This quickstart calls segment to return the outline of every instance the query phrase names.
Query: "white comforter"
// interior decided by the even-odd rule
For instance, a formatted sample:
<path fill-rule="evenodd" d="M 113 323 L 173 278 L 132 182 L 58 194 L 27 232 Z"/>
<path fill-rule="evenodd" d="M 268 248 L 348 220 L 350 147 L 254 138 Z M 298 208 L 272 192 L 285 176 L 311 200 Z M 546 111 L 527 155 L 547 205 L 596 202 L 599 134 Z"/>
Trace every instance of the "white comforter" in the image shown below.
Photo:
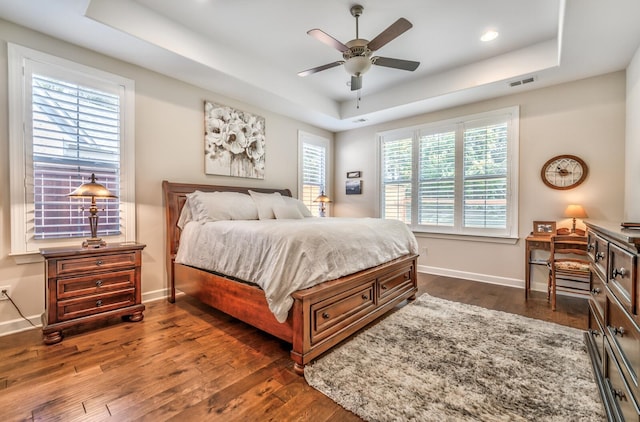
<path fill-rule="evenodd" d="M 294 291 L 310 287 L 324 281 L 335 279 L 388 261 L 418 250 L 417 241 L 406 225 L 400 221 L 371 218 L 307 218 L 294 220 L 217 221 L 208 223 L 188 222 L 182 232 L 176 262 L 220 273 L 259 285 L 265 292 L 269 307 L 278 321 L 284 322 L 293 303 L 291 295 Z"/>

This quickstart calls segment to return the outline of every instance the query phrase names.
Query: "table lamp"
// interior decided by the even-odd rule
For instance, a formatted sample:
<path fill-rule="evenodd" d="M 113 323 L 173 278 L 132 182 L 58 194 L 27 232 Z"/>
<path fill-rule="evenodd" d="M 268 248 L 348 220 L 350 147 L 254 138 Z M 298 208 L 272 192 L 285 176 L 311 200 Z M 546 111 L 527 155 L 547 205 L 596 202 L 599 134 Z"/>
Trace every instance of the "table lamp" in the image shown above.
<path fill-rule="evenodd" d="M 576 233 L 576 218 L 586 218 L 588 217 L 584 209 L 581 205 L 572 204 L 568 205 L 564 212 L 564 217 L 568 217 L 573 219 L 572 222 L 572 226 L 571 233 Z"/>
<path fill-rule="evenodd" d="M 94 173 L 91 173 L 91 182 L 84 183 L 68 195 L 69 197 L 84 198 L 91 198 L 91 203 L 88 216 L 91 233 L 91 238 L 87 239 L 83 242 L 82 246 L 86 248 L 98 248 L 106 245 L 105 241 L 97 237 L 98 221 L 98 209 L 96 205 L 96 197 L 101 198 L 117 198 L 117 196 L 112 193 L 104 186 L 96 182 L 96 178 Z"/>
<path fill-rule="evenodd" d="M 320 211 L 320 215 L 321 217 L 325 217 L 326 207 L 326 203 L 330 203 L 331 201 L 329 197 L 325 195 L 324 190 L 322 190 L 321 193 L 313 202 L 318 202 L 321 204 Z"/>

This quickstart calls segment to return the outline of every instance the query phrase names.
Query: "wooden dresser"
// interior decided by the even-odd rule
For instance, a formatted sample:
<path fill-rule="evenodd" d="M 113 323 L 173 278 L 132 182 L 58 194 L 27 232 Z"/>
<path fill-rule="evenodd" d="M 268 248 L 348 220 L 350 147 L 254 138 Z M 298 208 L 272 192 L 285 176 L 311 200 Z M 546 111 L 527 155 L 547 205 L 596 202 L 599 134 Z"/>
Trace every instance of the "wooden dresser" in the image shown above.
<path fill-rule="evenodd" d="M 145 307 L 141 302 L 141 253 L 145 245 L 136 243 L 124 243 L 122 244 L 108 244 L 104 247 L 98 248 L 64 247 L 41 249 L 41 254 L 45 259 L 45 311 L 42 316 L 43 328 L 43 340 L 45 344 L 53 344 L 62 341 L 62 330 L 84 323 L 120 316 L 131 321 L 142 321 Z"/>
<path fill-rule="evenodd" d="M 638 378 L 640 374 L 640 291 L 638 281 L 638 258 L 640 250 L 640 230 L 621 229 L 619 223 L 593 222 L 587 221 L 588 253 L 591 263 L 591 282 L 589 330 L 586 335 L 587 345 L 608 419 L 614 421 L 640 421 L 640 391 Z"/>

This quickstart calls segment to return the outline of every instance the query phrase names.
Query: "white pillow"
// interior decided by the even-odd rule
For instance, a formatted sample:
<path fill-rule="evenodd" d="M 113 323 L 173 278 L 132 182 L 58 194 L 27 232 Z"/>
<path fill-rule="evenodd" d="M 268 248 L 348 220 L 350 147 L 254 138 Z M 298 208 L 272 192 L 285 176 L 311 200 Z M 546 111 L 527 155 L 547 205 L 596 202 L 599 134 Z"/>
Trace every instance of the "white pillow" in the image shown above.
<path fill-rule="evenodd" d="M 276 219 L 303 219 L 304 217 L 300 212 L 295 204 L 284 203 L 283 205 L 276 205 L 272 208 Z"/>
<path fill-rule="evenodd" d="M 260 220 L 267 219 L 274 219 L 275 215 L 273 210 L 274 206 L 281 206 L 286 205 L 282 197 L 279 192 L 269 193 L 261 193 L 249 190 L 249 193 L 254 202 L 256 207 L 257 207 L 258 217 Z"/>
<path fill-rule="evenodd" d="M 312 213 L 302 201 L 298 199 L 286 196 L 283 196 L 283 198 L 287 204 L 288 205 L 295 205 L 295 206 L 300 214 L 304 217 L 312 217 Z"/>
<path fill-rule="evenodd" d="M 201 222 L 227 220 L 254 220 L 258 219 L 258 212 L 255 203 L 249 195 L 237 192 L 206 192 L 196 191 L 187 195 L 187 200 L 191 205 L 191 212 L 194 219 Z"/>
<path fill-rule="evenodd" d="M 186 224 L 194 219 L 192 213 L 192 208 L 190 199 L 188 195 L 187 194 L 187 199 L 182 209 L 178 220 L 176 225 L 182 230 Z"/>

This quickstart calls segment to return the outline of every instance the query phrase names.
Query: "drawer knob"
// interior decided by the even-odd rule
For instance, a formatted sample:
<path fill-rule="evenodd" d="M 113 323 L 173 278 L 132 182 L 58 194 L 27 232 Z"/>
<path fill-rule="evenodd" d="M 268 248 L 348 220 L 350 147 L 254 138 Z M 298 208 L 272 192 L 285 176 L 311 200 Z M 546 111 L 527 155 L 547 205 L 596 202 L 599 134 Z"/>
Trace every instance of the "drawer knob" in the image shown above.
<path fill-rule="evenodd" d="M 614 337 L 615 336 L 620 335 L 618 336 L 623 337 L 625 332 L 625 331 L 624 327 L 611 327 Z"/>
<path fill-rule="evenodd" d="M 614 278 L 614 279 L 619 275 L 622 277 L 626 276 L 627 270 L 623 267 L 619 269 L 618 268 L 614 268 L 612 272 L 612 278 Z"/>
<path fill-rule="evenodd" d="M 369 296 L 365 294 L 364 294 L 361 296 L 363 300 L 368 300 L 369 298 Z"/>
<path fill-rule="evenodd" d="M 599 295 L 597 294 L 601 293 L 601 289 L 599 288 L 594 288 L 590 290 L 593 295 Z"/>
<path fill-rule="evenodd" d="M 387 286 L 385 285 L 381 285 L 381 289 L 384 290 L 388 289 L 387 288 Z"/>
<path fill-rule="evenodd" d="M 322 317 L 325 319 L 329 319 L 330 317 L 330 315 L 329 314 L 325 312 L 325 313 L 322 314 Z"/>
<path fill-rule="evenodd" d="M 614 389 L 613 388 L 613 393 L 616 398 L 621 401 L 624 400 L 626 400 L 626 396 L 624 392 L 620 390 Z"/>
<path fill-rule="evenodd" d="M 96 280 L 95 285 L 96 283 L 96 287 L 101 287 L 103 283 L 103 281 L 101 280 Z"/>
<path fill-rule="evenodd" d="M 97 260 L 96 263 L 97 266 L 101 266 L 104 262 L 101 260 Z"/>
<path fill-rule="evenodd" d="M 98 307 L 102 306 L 102 300 L 97 300 L 96 303 L 96 307 Z"/>
<path fill-rule="evenodd" d="M 605 255 L 604 252 L 599 252 L 595 254 L 595 259 L 596 261 L 600 261 L 600 260 L 604 259 Z"/>

